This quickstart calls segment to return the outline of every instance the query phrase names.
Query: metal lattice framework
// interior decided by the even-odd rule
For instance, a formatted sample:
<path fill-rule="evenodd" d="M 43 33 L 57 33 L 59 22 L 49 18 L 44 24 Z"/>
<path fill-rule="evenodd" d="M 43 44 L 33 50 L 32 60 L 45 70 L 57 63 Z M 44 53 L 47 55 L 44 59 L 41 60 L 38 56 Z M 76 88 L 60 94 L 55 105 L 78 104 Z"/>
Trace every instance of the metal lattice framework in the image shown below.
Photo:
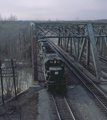
<path fill-rule="evenodd" d="M 67 52 L 74 57 L 77 61 L 82 63 L 85 67 L 90 69 L 94 71 L 98 79 L 100 79 L 102 76 L 99 60 L 98 53 L 98 48 L 101 55 L 103 50 L 103 45 L 104 43 L 107 48 L 107 24 L 103 23 L 88 23 L 80 22 L 82 23 L 74 22 L 75 23 L 69 22 L 48 22 L 44 23 L 32 23 L 31 26 L 32 29 L 35 30 L 35 36 L 36 40 L 48 38 L 47 39 L 57 38 L 58 44 L 61 47 Z M 32 43 L 33 45 L 33 42 Z"/>

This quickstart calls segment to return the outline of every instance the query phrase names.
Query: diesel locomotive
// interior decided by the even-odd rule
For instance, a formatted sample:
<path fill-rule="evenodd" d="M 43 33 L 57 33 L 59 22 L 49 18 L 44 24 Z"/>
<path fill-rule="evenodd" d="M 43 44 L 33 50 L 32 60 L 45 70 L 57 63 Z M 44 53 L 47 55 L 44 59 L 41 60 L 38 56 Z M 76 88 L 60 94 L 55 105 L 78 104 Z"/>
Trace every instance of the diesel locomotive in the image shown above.
<path fill-rule="evenodd" d="M 51 47 L 47 41 L 45 40 L 39 40 L 38 43 L 39 53 L 42 60 L 42 68 L 44 75 L 45 80 L 45 84 L 48 90 L 51 91 L 66 91 L 67 83 L 66 76 L 66 72 L 64 62 L 56 53 Z"/>

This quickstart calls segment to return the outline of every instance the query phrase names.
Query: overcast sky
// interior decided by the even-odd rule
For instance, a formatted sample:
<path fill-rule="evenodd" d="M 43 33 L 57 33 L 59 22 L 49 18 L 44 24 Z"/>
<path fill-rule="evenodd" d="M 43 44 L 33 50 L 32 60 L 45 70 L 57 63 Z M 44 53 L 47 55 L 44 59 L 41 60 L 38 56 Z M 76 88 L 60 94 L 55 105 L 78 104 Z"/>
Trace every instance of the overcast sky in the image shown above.
<path fill-rule="evenodd" d="M 0 0 L 0 14 L 2 18 L 7 18 L 11 15 L 16 16 L 18 20 L 54 20 L 92 20 L 103 19 L 107 19 L 107 0 Z"/>

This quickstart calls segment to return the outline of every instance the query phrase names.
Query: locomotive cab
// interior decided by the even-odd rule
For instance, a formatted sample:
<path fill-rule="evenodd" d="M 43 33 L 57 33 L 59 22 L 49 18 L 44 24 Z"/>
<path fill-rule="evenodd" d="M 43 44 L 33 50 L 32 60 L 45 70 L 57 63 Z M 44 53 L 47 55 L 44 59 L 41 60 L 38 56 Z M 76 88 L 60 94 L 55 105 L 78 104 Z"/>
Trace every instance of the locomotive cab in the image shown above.
<path fill-rule="evenodd" d="M 54 88 L 56 91 L 56 88 L 61 89 L 62 87 L 65 91 L 67 83 L 66 78 L 66 73 L 64 63 L 62 60 L 57 58 L 58 59 L 49 60 L 46 62 L 44 68 L 45 66 L 45 72 L 46 80 L 45 78 L 48 88 L 49 90 L 49 88 L 53 91 Z"/>
<path fill-rule="evenodd" d="M 40 41 L 39 43 L 40 55 L 41 59 L 42 57 L 42 68 L 44 75 L 45 81 L 45 85 L 46 85 L 48 90 L 53 91 L 53 89 L 56 90 L 60 89 L 61 91 L 66 90 L 67 86 L 66 74 L 65 67 L 63 60 L 57 55 L 53 48 L 51 48 L 51 46 L 47 43 L 49 42 L 44 41 L 46 42 Z"/>
<path fill-rule="evenodd" d="M 66 83 L 66 75 L 64 74 L 64 70 L 60 67 L 54 66 L 56 67 L 49 67 L 48 76 L 48 83 L 58 83 L 56 84 L 60 83 L 58 84 L 65 83 Z"/>

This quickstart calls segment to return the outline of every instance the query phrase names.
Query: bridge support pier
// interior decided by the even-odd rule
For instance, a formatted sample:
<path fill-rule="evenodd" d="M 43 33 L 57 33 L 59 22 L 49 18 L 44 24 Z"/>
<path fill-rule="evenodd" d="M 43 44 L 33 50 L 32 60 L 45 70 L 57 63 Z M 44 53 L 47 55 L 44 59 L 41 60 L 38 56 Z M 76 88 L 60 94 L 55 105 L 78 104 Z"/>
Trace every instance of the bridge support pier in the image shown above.
<path fill-rule="evenodd" d="M 32 24 L 31 27 L 31 39 L 32 53 L 32 66 L 34 70 L 34 81 L 38 81 L 38 71 L 37 58 L 37 33 L 35 36 L 36 31 L 35 24 Z"/>

